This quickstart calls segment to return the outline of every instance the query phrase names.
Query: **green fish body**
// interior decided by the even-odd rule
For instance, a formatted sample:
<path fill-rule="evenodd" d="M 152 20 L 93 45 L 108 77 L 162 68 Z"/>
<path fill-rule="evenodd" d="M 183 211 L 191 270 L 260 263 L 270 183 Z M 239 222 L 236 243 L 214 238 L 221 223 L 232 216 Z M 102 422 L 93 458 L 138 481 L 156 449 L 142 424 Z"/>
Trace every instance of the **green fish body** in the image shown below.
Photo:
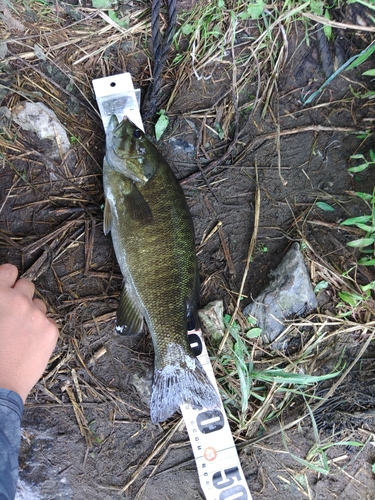
<path fill-rule="evenodd" d="M 116 117 L 112 116 L 106 134 L 106 152 L 103 171 L 105 200 L 104 229 L 106 235 L 110 230 L 116 256 L 125 280 L 117 314 L 116 330 L 122 335 L 136 335 L 141 331 L 145 320 L 152 337 L 155 354 L 154 378 L 151 399 L 151 419 L 154 423 L 164 421 L 176 412 L 184 402 L 196 408 L 216 408 L 219 404 L 219 398 L 200 363 L 193 353 L 187 338 L 188 325 L 194 324 L 199 288 L 193 224 L 183 191 L 169 166 L 143 132 L 126 119 L 119 124 Z"/>

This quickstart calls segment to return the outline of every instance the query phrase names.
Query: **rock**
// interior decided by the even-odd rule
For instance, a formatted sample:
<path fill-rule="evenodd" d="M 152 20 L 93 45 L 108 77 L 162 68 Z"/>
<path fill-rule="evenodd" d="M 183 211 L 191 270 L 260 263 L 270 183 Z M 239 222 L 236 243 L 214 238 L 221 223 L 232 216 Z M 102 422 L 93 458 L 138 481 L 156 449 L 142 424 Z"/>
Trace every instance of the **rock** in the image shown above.
<path fill-rule="evenodd" d="M 25 26 L 13 16 L 11 9 L 13 8 L 15 10 L 12 6 L 11 2 L 4 0 L 0 0 L 0 18 L 5 26 L 9 31 L 13 31 L 24 32 L 25 30 Z"/>
<path fill-rule="evenodd" d="M 223 319 L 224 315 L 224 308 L 222 300 L 217 300 L 207 304 L 206 306 L 198 311 L 198 314 L 204 330 L 211 340 L 212 344 L 217 348 L 220 344 L 222 339 L 225 333 L 225 327 Z M 224 347 L 224 352 L 232 348 L 233 344 L 232 339 L 228 338 L 225 346 Z"/>
<path fill-rule="evenodd" d="M 244 308 L 243 313 L 246 316 L 253 316 L 257 321 L 257 326 L 262 329 L 261 337 L 265 344 L 271 344 L 276 349 L 285 349 L 288 344 L 288 339 L 284 338 L 279 341 L 276 340 L 285 327 L 284 321 L 289 318 L 303 315 L 310 312 L 317 307 L 317 302 L 306 266 L 302 255 L 299 249 L 299 243 L 294 243 L 283 259 L 278 267 L 270 273 L 271 280 L 269 284 L 261 294 L 250 304 Z"/>
<path fill-rule="evenodd" d="M 0 128 L 7 127 L 9 127 L 11 122 L 11 113 L 9 109 L 5 106 L 1 106 L 0 109 Z"/>
<path fill-rule="evenodd" d="M 135 387 L 142 402 L 149 408 L 150 406 L 150 402 L 152 390 L 153 371 L 150 367 L 150 369 L 146 371 L 142 371 L 142 373 L 132 373 L 130 376 L 130 383 Z"/>
<path fill-rule="evenodd" d="M 33 429 L 29 428 L 27 432 L 23 430 L 19 457 L 20 471 L 15 500 L 73 500 L 73 492 L 65 470 L 61 468 L 60 464 L 50 460 L 49 453 L 53 449 L 54 436 L 50 429 L 42 429 L 37 427 Z"/>
<path fill-rule="evenodd" d="M 194 145 L 182 139 L 173 137 L 169 139 L 169 143 L 173 146 L 174 150 L 180 150 L 187 154 L 191 154 L 195 152 L 195 148 Z"/>
<path fill-rule="evenodd" d="M 12 113 L 12 120 L 19 125 L 23 130 L 34 132 L 41 141 L 47 139 L 51 142 L 51 146 L 48 151 L 48 156 L 54 160 L 61 160 L 65 154 L 70 150 L 70 142 L 67 134 L 64 128 L 59 121 L 55 113 L 41 102 L 22 102 L 15 107 Z"/>

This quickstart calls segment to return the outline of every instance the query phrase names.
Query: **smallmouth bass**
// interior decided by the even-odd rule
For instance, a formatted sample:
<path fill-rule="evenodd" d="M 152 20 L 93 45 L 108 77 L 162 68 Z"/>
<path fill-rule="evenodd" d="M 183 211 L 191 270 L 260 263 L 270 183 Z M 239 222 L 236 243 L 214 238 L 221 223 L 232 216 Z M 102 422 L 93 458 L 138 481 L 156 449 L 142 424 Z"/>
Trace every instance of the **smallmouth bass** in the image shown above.
<path fill-rule="evenodd" d="M 106 153 L 103 166 L 103 176 L 105 200 L 104 219 L 104 234 L 111 233 L 114 250 L 125 281 L 117 312 L 116 331 L 123 335 L 136 335 L 140 333 L 145 320 L 151 334 L 155 353 L 154 375 L 150 407 L 152 423 L 162 422 L 174 414 L 184 402 L 196 408 L 217 408 L 220 403 L 219 397 L 198 359 L 194 355 L 187 339 L 188 325 L 194 324 L 197 317 L 197 306 L 199 287 L 193 224 L 183 191 L 171 169 L 155 147 L 138 128 L 125 118 L 120 124 L 113 114 L 106 132 Z"/>

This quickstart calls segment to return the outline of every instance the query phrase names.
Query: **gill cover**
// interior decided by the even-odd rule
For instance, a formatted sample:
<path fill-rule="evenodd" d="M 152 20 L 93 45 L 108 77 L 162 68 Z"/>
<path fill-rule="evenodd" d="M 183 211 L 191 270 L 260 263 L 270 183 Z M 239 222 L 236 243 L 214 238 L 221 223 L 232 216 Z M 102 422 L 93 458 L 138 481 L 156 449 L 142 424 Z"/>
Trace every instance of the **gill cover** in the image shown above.
<path fill-rule="evenodd" d="M 119 123 L 116 115 L 112 115 L 106 133 L 106 154 L 105 159 L 111 167 L 133 181 L 144 184 L 153 177 L 157 167 L 157 157 L 153 154 L 156 149 L 146 137 L 144 133 L 139 129 L 126 117 Z"/>

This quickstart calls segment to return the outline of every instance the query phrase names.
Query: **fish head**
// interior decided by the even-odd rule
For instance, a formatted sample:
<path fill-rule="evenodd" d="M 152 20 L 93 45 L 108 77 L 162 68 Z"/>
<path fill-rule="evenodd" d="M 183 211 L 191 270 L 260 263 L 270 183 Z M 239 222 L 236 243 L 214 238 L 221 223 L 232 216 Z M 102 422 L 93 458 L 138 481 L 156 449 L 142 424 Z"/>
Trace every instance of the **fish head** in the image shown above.
<path fill-rule="evenodd" d="M 156 149 L 150 141 L 146 137 L 143 131 L 138 128 L 126 117 L 119 123 L 116 115 L 112 115 L 106 133 L 106 159 L 111 167 L 135 182 L 144 183 L 151 179 L 156 170 L 157 162 L 153 161 Z"/>

